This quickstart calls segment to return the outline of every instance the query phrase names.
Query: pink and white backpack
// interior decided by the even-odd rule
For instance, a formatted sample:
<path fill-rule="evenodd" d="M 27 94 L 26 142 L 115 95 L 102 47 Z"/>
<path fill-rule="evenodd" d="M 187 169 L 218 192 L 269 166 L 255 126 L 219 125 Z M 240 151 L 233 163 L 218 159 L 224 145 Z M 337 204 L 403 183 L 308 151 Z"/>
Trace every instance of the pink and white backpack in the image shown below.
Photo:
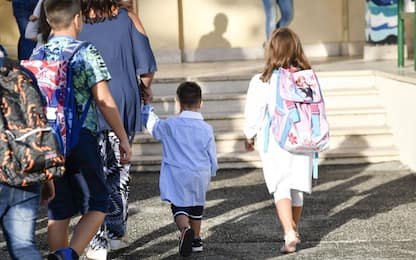
<path fill-rule="evenodd" d="M 276 104 L 275 109 L 271 115 L 271 129 L 275 138 L 281 147 L 286 150 L 293 153 L 302 153 L 321 152 L 329 148 L 329 129 L 322 92 L 314 71 L 310 69 L 297 71 L 281 68 L 275 71 L 273 76 L 277 76 L 276 99 Z"/>
<path fill-rule="evenodd" d="M 273 72 L 273 76 L 277 81 L 271 80 L 271 82 L 276 82 L 276 101 L 275 110 L 268 113 L 270 127 L 266 127 L 267 132 L 271 130 L 275 139 L 282 148 L 293 153 L 314 153 L 315 158 L 313 168 L 314 178 L 317 178 L 318 170 L 318 153 L 329 149 L 329 125 L 327 120 L 325 107 L 321 89 L 317 77 L 312 69 L 296 71 L 296 68 L 286 69 L 280 68 Z M 264 150 L 267 151 L 268 140 L 266 140 Z M 270 135 L 266 132 L 266 139 Z"/>

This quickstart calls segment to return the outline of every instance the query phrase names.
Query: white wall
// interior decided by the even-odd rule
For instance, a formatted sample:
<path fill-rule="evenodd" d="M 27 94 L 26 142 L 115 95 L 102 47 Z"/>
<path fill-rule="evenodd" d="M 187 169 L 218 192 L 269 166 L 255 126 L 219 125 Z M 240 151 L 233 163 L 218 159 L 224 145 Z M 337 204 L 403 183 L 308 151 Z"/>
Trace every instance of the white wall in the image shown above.
<path fill-rule="evenodd" d="M 416 123 L 415 108 L 416 86 L 416 73 L 412 73 L 411 77 L 407 77 L 383 73 L 381 72 L 375 72 L 376 76 L 375 86 L 379 89 L 381 98 L 387 112 L 387 118 L 389 126 L 392 129 L 396 145 L 399 149 L 401 161 L 407 165 L 413 170 L 416 170 Z"/>

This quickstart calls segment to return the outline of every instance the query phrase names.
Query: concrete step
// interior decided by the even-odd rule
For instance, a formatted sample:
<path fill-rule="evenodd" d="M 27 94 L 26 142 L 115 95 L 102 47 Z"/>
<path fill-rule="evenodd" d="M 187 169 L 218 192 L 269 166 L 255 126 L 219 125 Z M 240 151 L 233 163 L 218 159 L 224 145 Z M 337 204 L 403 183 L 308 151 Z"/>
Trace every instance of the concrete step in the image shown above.
<path fill-rule="evenodd" d="M 347 88 L 346 89 L 340 88 L 327 90 L 323 92 L 326 108 L 329 109 L 344 107 L 345 108 L 356 108 L 372 106 L 381 106 L 378 90 L 373 87 L 370 88 L 353 89 Z"/>
<path fill-rule="evenodd" d="M 382 126 L 387 124 L 385 108 L 379 107 L 373 107 L 351 108 L 348 107 L 346 108 L 329 109 L 327 112 L 327 116 L 330 127 L 353 127 L 365 125 L 378 126 Z"/>
<path fill-rule="evenodd" d="M 326 106 L 327 110 L 339 108 L 341 107 L 356 108 L 372 106 L 379 106 L 380 104 L 378 95 L 378 91 L 374 88 L 350 89 L 339 88 L 337 89 L 332 89 L 324 92 Z M 243 112 L 245 108 L 246 98 L 246 93 L 222 93 L 218 94 L 206 94 L 202 96 L 204 101 L 202 109 L 202 113 L 219 113 L 225 111 L 230 114 L 233 113 Z M 156 112 L 161 115 L 165 114 L 170 115 L 175 113 L 175 100 L 174 96 L 155 96 L 152 102 Z"/>
<path fill-rule="evenodd" d="M 399 155 L 397 149 L 391 145 L 386 147 L 378 147 L 374 148 L 370 147 L 364 148 L 352 148 L 340 150 L 332 149 L 327 152 L 320 154 L 319 165 L 341 165 L 371 163 L 395 161 L 399 161 Z M 220 168 L 225 169 L 252 168 L 261 168 L 261 162 L 258 153 L 254 151 L 255 152 L 234 153 L 218 154 L 218 160 Z M 143 155 L 138 157 L 135 156 L 132 161 L 131 170 L 134 171 L 145 172 L 160 171 L 161 155 Z"/>
<path fill-rule="evenodd" d="M 364 70 L 360 71 L 334 71 L 330 72 L 318 71 L 316 73 L 321 86 L 324 91 L 331 89 L 336 89 L 340 88 L 341 89 L 345 88 L 352 89 L 362 89 L 368 87 L 373 87 L 375 84 L 375 79 L 374 72 L 370 70 Z"/>
<path fill-rule="evenodd" d="M 320 156 L 321 164 L 328 165 L 372 163 L 399 160 L 398 150 L 394 147 L 392 135 L 386 124 L 386 113 L 384 107 L 379 103 L 378 91 L 375 87 L 375 77 L 373 71 L 316 71 L 322 87 L 327 109 L 327 115 L 331 130 L 331 149 Z M 252 75 L 212 76 L 204 77 L 155 79 L 153 86 L 154 98 L 153 104 L 158 115 L 162 118 L 174 115 L 175 111 L 174 99 L 177 86 L 185 80 L 193 80 L 198 82 L 202 87 L 204 103 L 202 112 L 206 121 L 215 128 L 218 157 L 220 167 L 227 169 L 254 167 L 261 167 L 261 162 L 257 152 L 248 153 L 244 151 L 244 137 L 242 132 L 244 120 L 243 116 L 247 89 Z M 134 156 L 132 163 L 132 169 L 138 171 L 158 171 L 160 167 L 161 155 L 161 145 L 148 135 L 144 134 L 136 137 L 133 148 Z"/>
<path fill-rule="evenodd" d="M 341 149 L 354 147 L 359 148 L 389 146 L 393 145 L 392 136 L 387 127 L 377 127 L 368 126 L 364 127 L 359 127 L 346 129 L 344 128 L 332 128 L 330 133 L 331 137 L 330 142 L 330 147 L 333 149 Z M 245 138 L 244 134 L 242 132 L 216 132 L 215 137 L 216 139 L 217 153 L 226 153 L 245 152 L 244 142 Z M 140 134 L 134 139 L 133 153 L 138 156 L 143 155 L 160 155 L 162 152 L 162 148 L 160 143 L 152 138 L 149 134 Z"/>
<path fill-rule="evenodd" d="M 327 116 L 330 127 L 337 127 L 342 128 L 357 127 L 365 125 L 378 126 L 382 126 L 386 124 L 386 117 L 385 110 L 381 107 L 363 107 L 361 108 L 348 108 L 328 109 Z M 238 112 L 232 113 L 228 111 L 225 113 L 203 113 L 204 119 L 213 127 L 216 132 L 229 131 L 242 131 L 244 122 L 244 116 L 242 112 Z M 163 119 L 169 117 L 165 114 L 157 114 Z"/>
<path fill-rule="evenodd" d="M 210 94 L 240 93 L 246 93 L 248 88 L 250 79 L 248 78 L 242 78 L 240 79 L 235 77 L 231 78 L 217 77 L 210 77 L 212 78 L 207 78 L 187 79 L 197 81 L 201 88 L 203 96 Z M 156 78 L 152 85 L 152 89 L 155 97 L 166 96 L 175 96 L 177 87 L 184 79 L 169 79 L 171 80 L 158 79 Z"/>

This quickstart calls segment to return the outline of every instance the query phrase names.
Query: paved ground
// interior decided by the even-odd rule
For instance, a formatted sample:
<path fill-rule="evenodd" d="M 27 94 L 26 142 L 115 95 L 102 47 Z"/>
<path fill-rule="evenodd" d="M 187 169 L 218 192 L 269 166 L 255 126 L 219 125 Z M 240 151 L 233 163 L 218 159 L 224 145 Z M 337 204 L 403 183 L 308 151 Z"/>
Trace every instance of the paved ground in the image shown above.
<path fill-rule="evenodd" d="M 320 180 L 314 187 L 313 194 L 306 196 L 305 207 L 301 227 L 302 243 L 297 253 L 290 255 L 281 255 L 278 250 L 282 242 L 282 234 L 271 198 L 267 193 L 261 170 L 251 169 L 227 171 L 220 171 L 210 187 L 202 232 L 205 243 L 204 253 L 192 255 L 189 259 L 351 259 L 416 259 L 416 196 L 415 189 L 416 177 L 400 164 L 395 162 L 371 165 L 326 167 L 320 168 Z M 134 173 L 130 203 L 129 236 L 132 246 L 118 252 L 111 252 L 108 259 L 181 259 L 177 253 L 177 238 L 178 234 L 172 221 L 169 206 L 159 201 L 158 173 Z M 37 233 L 37 241 L 42 251 L 46 254 L 46 217 L 42 210 Z M 4 242 L 0 242 L 0 259 L 9 259 Z"/>

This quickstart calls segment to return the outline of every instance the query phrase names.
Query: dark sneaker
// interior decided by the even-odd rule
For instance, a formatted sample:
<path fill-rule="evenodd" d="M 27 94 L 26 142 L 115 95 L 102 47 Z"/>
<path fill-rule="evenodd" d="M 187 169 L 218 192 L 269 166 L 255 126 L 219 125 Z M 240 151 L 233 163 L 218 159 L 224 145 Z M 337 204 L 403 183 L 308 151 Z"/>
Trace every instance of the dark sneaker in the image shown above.
<path fill-rule="evenodd" d="M 47 257 L 48 260 L 78 260 L 79 258 L 78 254 L 71 248 L 63 248 L 49 254 Z"/>
<path fill-rule="evenodd" d="M 192 252 L 192 243 L 194 236 L 194 232 L 191 228 L 187 227 L 181 233 L 179 245 L 179 252 L 181 256 L 185 257 L 189 256 Z"/>
<path fill-rule="evenodd" d="M 201 238 L 194 238 L 192 242 L 192 252 L 202 252 L 203 250 L 203 244 Z"/>

